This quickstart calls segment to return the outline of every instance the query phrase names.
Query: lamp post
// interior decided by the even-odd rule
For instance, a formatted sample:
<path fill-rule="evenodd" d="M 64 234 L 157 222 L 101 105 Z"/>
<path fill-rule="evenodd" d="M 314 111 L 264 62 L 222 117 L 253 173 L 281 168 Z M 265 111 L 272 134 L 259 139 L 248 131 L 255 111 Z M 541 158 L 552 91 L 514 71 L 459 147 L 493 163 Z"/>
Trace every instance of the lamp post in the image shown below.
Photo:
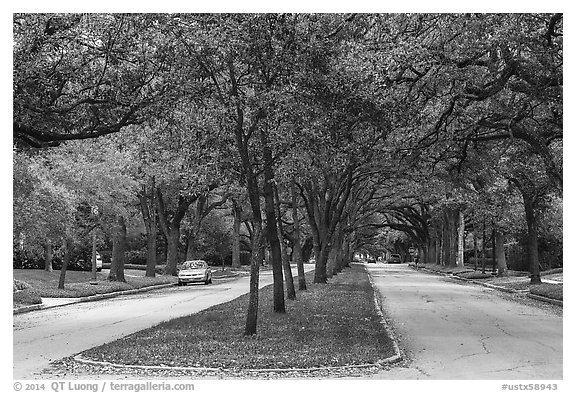
<path fill-rule="evenodd" d="M 93 229 L 92 254 L 92 279 L 91 284 L 96 285 L 97 285 L 97 276 L 96 255 L 96 240 L 97 242 L 95 228 Z M 91 211 L 94 216 L 97 216 L 99 211 L 97 206 L 93 206 Z"/>

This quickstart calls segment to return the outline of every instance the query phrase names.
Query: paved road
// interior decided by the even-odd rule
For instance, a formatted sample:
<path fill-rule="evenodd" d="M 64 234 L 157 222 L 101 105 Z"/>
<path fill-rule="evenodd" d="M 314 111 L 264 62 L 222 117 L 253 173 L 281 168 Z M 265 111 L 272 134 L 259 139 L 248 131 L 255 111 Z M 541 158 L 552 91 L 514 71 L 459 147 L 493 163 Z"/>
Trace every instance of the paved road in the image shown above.
<path fill-rule="evenodd" d="M 563 337 L 562 328 L 562 313 L 557 306 L 538 306 L 533 302 L 521 302 L 511 299 L 510 295 L 472 284 L 464 284 L 445 277 L 413 270 L 405 265 L 392 265 L 376 264 L 367 267 L 382 298 L 384 310 L 392 320 L 392 324 L 400 343 L 410 361 L 404 366 L 381 372 L 374 378 L 387 379 L 494 379 L 562 380 Z"/>
<path fill-rule="evenodd" d="M 13 324 L 13 379 L 31 379 L 51 362 L 83 351 L 155 325 L 163 321 L 195 313 L 217 304 L 227 302 L 249 291 L 249 276 L 237 279 L 217 280 L 211 285 L 195 284 L 182 287 L 174 287 L 98 301 L 77 304 L 14 315 Z M 269 270 L 260 274 L 260 287 L 272 284 L 272 275 Z M 307 271 L 313 269 L 313 265 L 304 265 Z M 297 274 L 296 269 L 293 269 L 294 278 Z"/>

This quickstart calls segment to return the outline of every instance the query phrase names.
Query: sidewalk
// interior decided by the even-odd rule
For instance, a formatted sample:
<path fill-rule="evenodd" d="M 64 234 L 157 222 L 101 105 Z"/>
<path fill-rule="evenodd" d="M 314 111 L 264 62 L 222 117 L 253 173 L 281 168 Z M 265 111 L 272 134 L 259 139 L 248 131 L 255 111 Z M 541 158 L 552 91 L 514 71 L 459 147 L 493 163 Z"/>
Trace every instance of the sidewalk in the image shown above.
<path fill-rule="evenodd" d="M 18 307 L 13 309 L 13 314 L 18 314 L 36 310 L 40 310 L 68 305 L 83 302 L 95 301 L 112 298 L 119 296 L 139 293 L 174 286 L 174 283 L 155 285 L 142 288 L 123 291 L 119 291 L 77 298 L 54 298 L 42 297 L 42 304 Z"/>

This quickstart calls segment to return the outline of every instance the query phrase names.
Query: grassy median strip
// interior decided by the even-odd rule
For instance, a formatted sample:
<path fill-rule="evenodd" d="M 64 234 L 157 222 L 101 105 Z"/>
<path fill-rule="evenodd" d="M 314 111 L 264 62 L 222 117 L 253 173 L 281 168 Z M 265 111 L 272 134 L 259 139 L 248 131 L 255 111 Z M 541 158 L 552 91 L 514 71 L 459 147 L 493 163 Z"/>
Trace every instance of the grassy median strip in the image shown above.
<path fill-rule="evenodd" d="M 199 313 L 169 321 L 83 353 L 83 357 L 93 360 L 132 365 L 140 365 L 250 369 L 275 368 L 305 368 L 354 365 L 372 363 L 394 355 L 392 342 L 380 323 L 373 300 L 373 291 L 363 266 L 355 265 L 331 279 L 328 284 L 313 284 L 308 276 L 308 291 L 298 291 L 296 301 L 286 301 L 287 311 L 284 315 L 272 312 L 272 285 L 262 289 L 260 295 L 258 334 L 252 337 L 243 336 L 248 296 L 244 295 L 230 302 L 212 307 Z"/>
<path fill-rule="evenodd" d="M 558 284 L 542 283 L 542 284 L 530 286 L 530 292 L 533 294 L 550 298 L 563 301 L 563 284 Z"/>
<path fill-rule="evenodd" d="M 144 277 L 145 272 L 137 271 L 125 271 L 127 283 L 115 282 L 111 282 L 107 280 L 107 273 L 101 272 L 97 273 L 97 285 L 90 284 L 92 273 L 83 271 L 67 271 L 66 278 L 65 290 L 58 289 L 58 284 L 60 271 L 47 272 L 39 269 L 14 269 L 13 274 L 15 279 L 25 282 L 41 297 L 53 297 L 70 298 L 81 297 L 140 288 L 155 285 L 167 283 L 175 283 L 177 279 L 171 276 Z"/>

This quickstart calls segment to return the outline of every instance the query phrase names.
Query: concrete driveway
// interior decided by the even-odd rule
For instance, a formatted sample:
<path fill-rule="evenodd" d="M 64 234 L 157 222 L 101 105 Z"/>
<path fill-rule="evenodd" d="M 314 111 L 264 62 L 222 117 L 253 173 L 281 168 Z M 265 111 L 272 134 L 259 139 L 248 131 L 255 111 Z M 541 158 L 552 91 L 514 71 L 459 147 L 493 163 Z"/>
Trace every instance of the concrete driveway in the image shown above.
<path fill-rule="evenodd" d="M 381 296 L 384 310 L 388 314 L 400 344 L 409 360 L 403 366 L 379 373 L 373 378 L 386 379 L 491 379 L 560 380 L 563 376 L 563 326 L 562 309 L 557 306 L 544 305 L 530 300 L 517 300 L 511 295 L 468 283 L 457 282 L 449 278 L 414 270 L 405 265 L 366 265 Z"/>
<path fill-rule="evenodd" d="M 13 379 L 32 379 L 51 362 L 83 351 L 155 325 L 163 321 L 195 313 L 214 305 L 226 302 L 249 292 L 249 276 L 230 280 L 215 280 L 213 285 L 194 284 L 182 287 L 172 287 L 143 293 L 84 303 L 79 303 L 21 314 L 13 315 Z M 260 274 L 260 287 L 272 284 L 272 271 L 265 271 Z M 313 270 L 314 265 L 305 265 L 305 271 Z M 292 273 L 297 276 L 295 266 Z"/>

